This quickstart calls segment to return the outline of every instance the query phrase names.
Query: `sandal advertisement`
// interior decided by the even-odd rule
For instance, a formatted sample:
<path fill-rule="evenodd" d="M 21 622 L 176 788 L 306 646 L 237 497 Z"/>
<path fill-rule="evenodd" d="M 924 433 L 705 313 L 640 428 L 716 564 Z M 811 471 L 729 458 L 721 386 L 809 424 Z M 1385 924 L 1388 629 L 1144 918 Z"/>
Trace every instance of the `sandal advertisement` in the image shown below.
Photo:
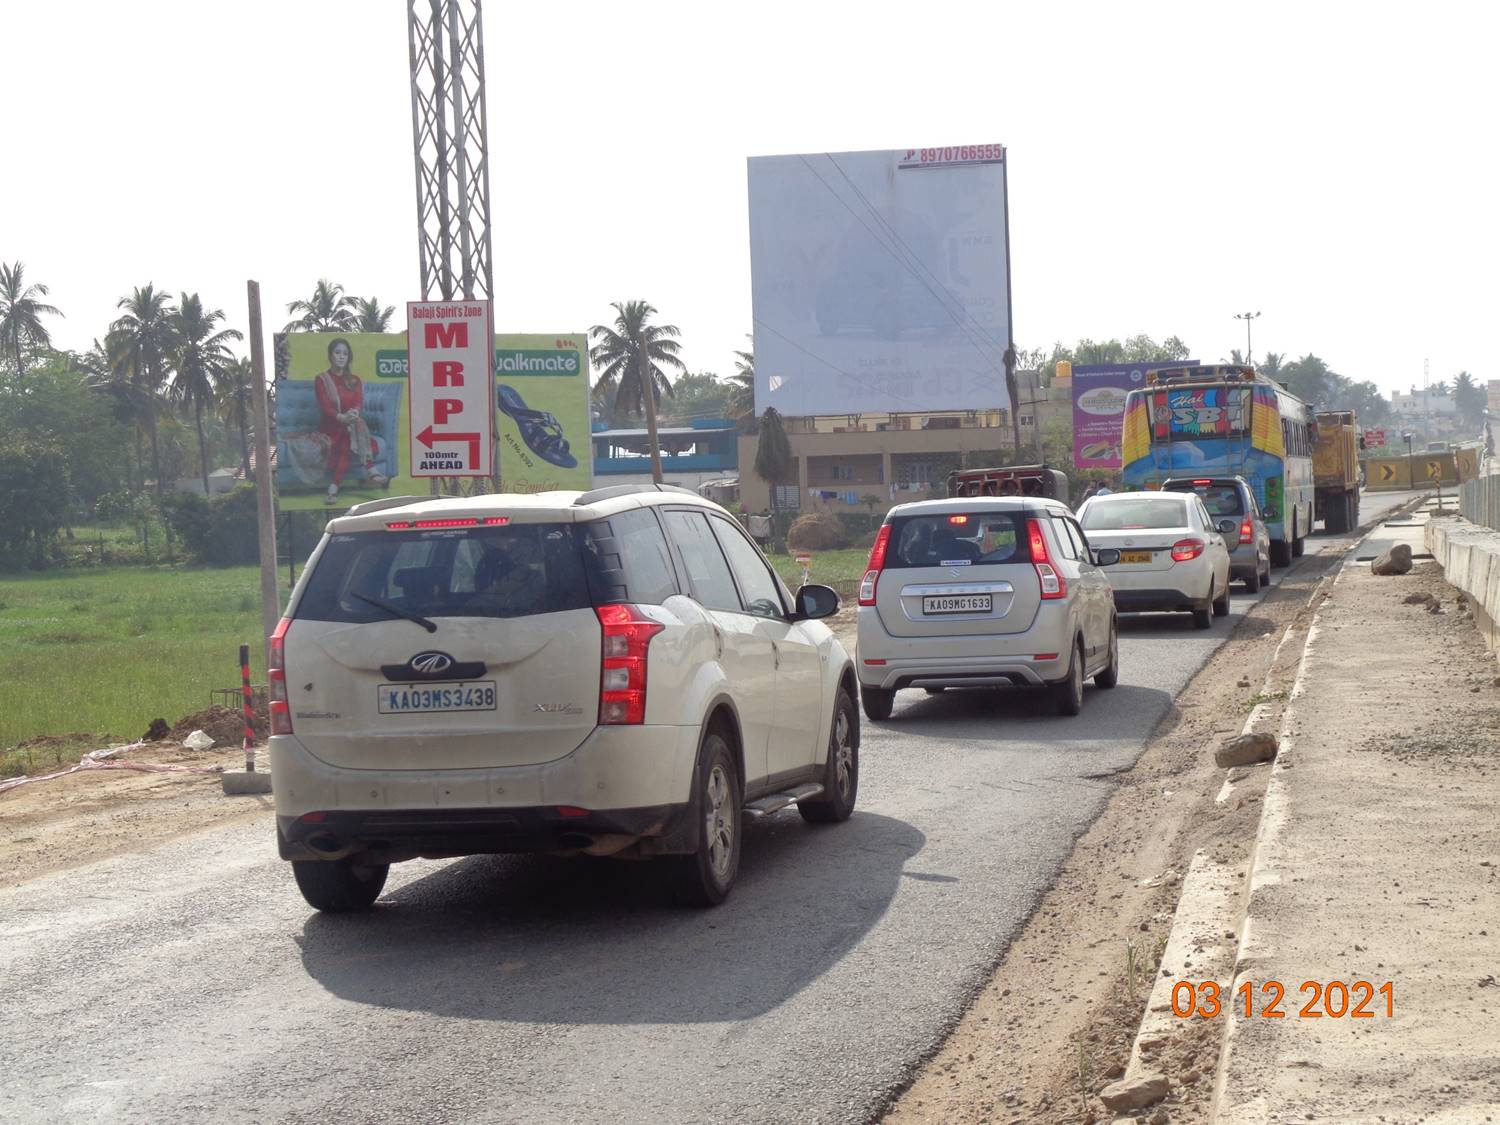
<path fill-rule="evenodd" d="M 291 333 L 275 336 L 276 356 L 274 462 L 281 509 L 320 509 L 338 513 L 355 504 L 384 496 L 428 494 L 430 481 L 410 476 L 408 359 L 406 333 Z M 585 332 L 551 334 L 503 334 L 495 336 L 496 434 L 504 492 L 527 492 L 591 488 L 591 421 Z"/>

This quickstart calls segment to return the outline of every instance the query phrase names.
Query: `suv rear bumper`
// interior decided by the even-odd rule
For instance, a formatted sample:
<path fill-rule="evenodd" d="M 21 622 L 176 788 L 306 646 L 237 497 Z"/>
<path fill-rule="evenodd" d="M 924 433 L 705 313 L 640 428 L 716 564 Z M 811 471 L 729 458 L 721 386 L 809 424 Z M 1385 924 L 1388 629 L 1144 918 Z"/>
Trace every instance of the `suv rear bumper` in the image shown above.
<path fill-rule="evenodd" d="M 659 843 L 656 852 L 675 850 L 670 842 L 687 828 L 688 804 L 636 809 L 561 812 L 558 807 L 451 809 L 394 809 L 312 813 L 316 820 L 283 816 L 277 818 L 279 854 L 285 860 L 330 860 L 357 853 L 372 862 L 390 862 L 419 857 L 438 858 L 461 855 L 580 851 L 592 854 L 613 854 L 645 839 Z"/>
<path fill-rule="evenodd" d="M 693 726 L 598 726 L 572 754 L 548 763 L 471 769 L 360 769 L 332 765 L 312 755 L 294 734 L 269 739 L 274 798 L 279 826 L 305 823 L 286 842 L 305 841 L 319 828 L 335 822 L 354 831 L 373 824 L 369 840 L 406 841 L 405 859 L 417 855 L 549 850 L 544 841 L 567 838 L 555 847 L 568 851 L 580 847 L 579 836 L 595 835 L 600 849 L 620 850 L 638 837 L 669 836 L 678 828 L 676 811 L 687 808 L 701 731 Z M 294 855 L 285 858 L 338 858 L 338 849 Z M 588 811 L 586 817 L 563 818 L 555 812 L 560 806 Z M 307 813 L 325 813 L 321 824 L 300 821 Z M 364 838 L 356 836 L 344 841 L 357 846 Z M 349 845 L 342 855 L 360 849 Z M 424 849 L 411 850 L 419 839 Z"/>

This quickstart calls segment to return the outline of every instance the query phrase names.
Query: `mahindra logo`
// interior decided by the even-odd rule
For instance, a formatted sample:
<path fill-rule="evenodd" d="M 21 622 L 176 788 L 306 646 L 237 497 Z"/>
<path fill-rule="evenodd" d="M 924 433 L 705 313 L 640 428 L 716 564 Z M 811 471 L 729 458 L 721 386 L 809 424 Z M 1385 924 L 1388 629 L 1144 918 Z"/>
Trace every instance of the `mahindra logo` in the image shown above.
<path fill-rule="evenodd" d="M 454 662 L 453 658 L 447 654 L 439 651 L 427 651 L 418 654 L 411 658 L 410 665 L 415 672 L 424 675 L 438 675 L 450 669 Z"/>

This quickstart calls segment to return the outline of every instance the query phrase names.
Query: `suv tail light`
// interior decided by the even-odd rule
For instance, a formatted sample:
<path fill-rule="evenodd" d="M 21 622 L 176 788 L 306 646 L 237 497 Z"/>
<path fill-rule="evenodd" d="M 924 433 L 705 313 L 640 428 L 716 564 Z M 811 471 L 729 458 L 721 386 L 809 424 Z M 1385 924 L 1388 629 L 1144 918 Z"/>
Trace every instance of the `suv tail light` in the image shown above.
<path fill-rule="evenodd" d="M 1206 547 L 1204 540 L 1193 538 L 1186 538 L 1175 543 L 1171 550 L 1171 557 L 1174 562 L 1184 562 L 1193 560 L 1203 553 Z"/>
<path fill-rule="evenodd" d="M 1066 578 L 1052 565 L 1044 533 L 1039 520 L 1030 518 L 1027 522 L 1027 529 L 1031 558 L 1039 578 L 1042 600 L 1064 599 L 1067 594 Z"/>
<path fill-rule="evenodd" d="M 293 733 L 286 679 L 284 641 L 291 622 L 289 618 L 282 618 L 271 635 L 268 664 L 268 694 L 270 729 L 271 735 L 288 735 Z"/>
<path fill-rule="evenodd" d="M 871 551 L 867 566 L 867 570 L 860 584 L 858 602 L 859 606 L 874 606 L 876 602 L 876 590 L 879 576 L 883 568 L 892 526 L 887 523 L 880 527 Z"/>
<path fill-rule="evenodd" d="M 1239 533 L 1239 544 L 1248 544 L 1252 543 L 1254 538 L 1252 520 L 1246 519 L 1241 522 Z"/>
<path fill-rule="evenodd" d="M 626 604 L 610 604 L 596 607 L 596 613 L 602 628 L 601 685 L 598 722 L 602 725 L 630 725 L 644 723 L 647 685 L 647 652 L 651 638 L 666 627 L 649 618 L 637 606 Z"/>

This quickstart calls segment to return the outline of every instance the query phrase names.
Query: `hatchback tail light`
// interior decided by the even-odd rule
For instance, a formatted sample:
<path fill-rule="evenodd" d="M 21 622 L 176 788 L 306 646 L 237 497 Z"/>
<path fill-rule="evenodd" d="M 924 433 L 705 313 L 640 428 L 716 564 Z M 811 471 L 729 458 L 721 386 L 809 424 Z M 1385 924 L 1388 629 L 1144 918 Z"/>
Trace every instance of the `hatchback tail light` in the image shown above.
<path fill-rule="evenodd" d="M 598 721 L 602 725 L 634 725 L 644 723 L 647 687 L 647 653 L 651 638 L 666 627 L 648 617 L 636 606 L 627 604 L 609 604 L 595 608 L 602 630 L 601 686 Z"/>
<path fill-rule="evenodd" d="M 1253 542 L 1253 526 L 1251 520 L 1246 519 L 1241 522 L 1239 533 L 1239 544 L 1249 544 Z"/>
<path fill-rule="evenodd" d="M 1171 550 L 1171 557 L 1174 562 L 1184 562 L 1193 560 L 1200 556 L 1206 548 L 1206 541 L 1196 538 L 1186 538 L 1175 543 Z"/>
<path fill-rule="evenodd" d="M 270 730 L 271 735 L 288 735 L 293 733 L 286 679 L 285 660 L 285 637 L 292 621 L 282 617 L 270 638 L 268 666 L 268 695 Z"/>
<path fill-rule="evenodd" d="M 1044 532 L 1039 521 L 1031 518 L 1027 523 L 1029 545 L 1032 560 L 1039 578 L 1042 600 L 1064 599 L 1067 594 L 1066 578 L 1052 565 Z"/>
<path fill-rule="evenodd" d="M 874 606 L 876 602 L 876 590 L 880 573 L 883 569 L 891 531 L 891 524 L 883 524 L 878 532 L 867 564 L 867 568 L 860 585 L 858 600 L 859 606 Z"/>

